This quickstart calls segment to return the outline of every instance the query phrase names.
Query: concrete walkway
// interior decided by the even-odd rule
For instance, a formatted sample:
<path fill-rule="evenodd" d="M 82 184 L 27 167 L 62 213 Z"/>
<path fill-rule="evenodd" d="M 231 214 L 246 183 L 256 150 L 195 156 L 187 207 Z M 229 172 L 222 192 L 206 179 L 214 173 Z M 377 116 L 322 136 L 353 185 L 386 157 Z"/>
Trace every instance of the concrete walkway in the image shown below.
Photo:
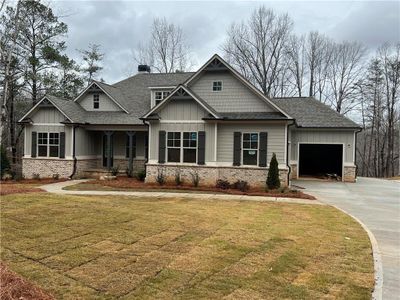
<path fill-rule="evenodd" d="M 306 188 L 305 192 L 315 196 L 321 201 L 333 205 L 354 216 L 367 226 L 376 238 L 380 254 L 382 259 L 383 277 L 383 289 L 381 289 L 382 299 L 400 299 L 400 183 L 396 181 L 385 180 L 370 178 L 358 178 L 357 183 L 328 182 L 320 181 L 297 180 L 293 184 Z M 374 295 L 379 300 L 379 284 L 382 283 L 382 278 L 377 278 L 378 281 L 376 286 L 378 289 Z"/>
<path fill-rule="evenodd" d="M 50 193 L 69 195 L 114 195 L 125 196 L 142 197 L 165 198 L 180 198 L 203 199 L 233 200 L 260 201 L 265 201 L 289 203 L 305 204 L 324 205 L 322 202 L 315 200 L 301 199 L 278 197 L 251 196 L 241 195 L 221 194 L 201 193 L 193 193 L 161 192 L 117 191 L 84 191 L 64 190 L 65 187 L 88 181 L 89 180 L 70 180 L 72 181 L 67 181 L 44 185 L 40 187 L 42 189 Z"/>

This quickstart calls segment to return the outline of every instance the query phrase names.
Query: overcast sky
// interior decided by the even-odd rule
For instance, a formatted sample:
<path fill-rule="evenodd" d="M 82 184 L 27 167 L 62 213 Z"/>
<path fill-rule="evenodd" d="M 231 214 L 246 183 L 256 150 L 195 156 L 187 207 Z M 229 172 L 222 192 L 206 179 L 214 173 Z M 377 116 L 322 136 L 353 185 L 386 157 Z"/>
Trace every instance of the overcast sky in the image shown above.
<path fill-rule="evenodd" d="M 358 2 L 297 1 L 293 2 L 273 1 L 258 2 L 222 1 L 176 2 L 164 1 L 160 2 L 114 1 L 55 1 L 52 5 L 57 13 L 65 16 L 63 20 L 69 27 L 67 42 L 69 56 L 79 59 L 76 49 L 86 48 L 89 43 L 100 44 L 105 54 L 101 76 L 107 83 L 113 83 L 128 76 L 137 67 L 133 59 L 132 52 L 139 42 L 144 41 L 148 38 L 151 24 L 154 17 L 166 17 L 168 21 L 173 22 L 183 28 L 184 33 L 191 48 L 192 56 L 196 68 L 200 66 L 214 53 L 222 54 L 221 45 L 226 37 L 226 30 L 232 22 L 249 18 L 252 10 L 261 5 L 272 8 L 279 13 L 287 12 L 293 20 L 295 33 L 303 34 L 315 29 L 337 40 L 355 40 L 361 42 L 371 49 L 375 49 L 385 41 L 396 42 L 400 40 L 400 2 Z"/>

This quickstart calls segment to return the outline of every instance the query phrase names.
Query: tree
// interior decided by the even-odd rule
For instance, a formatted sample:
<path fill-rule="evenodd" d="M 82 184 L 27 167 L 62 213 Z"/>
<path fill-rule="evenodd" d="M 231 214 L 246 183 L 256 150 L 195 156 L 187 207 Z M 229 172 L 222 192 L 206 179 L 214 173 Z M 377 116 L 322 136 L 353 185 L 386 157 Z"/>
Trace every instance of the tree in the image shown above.
<path fill-rule="evenodd" d="M 6 171 L 9 170 L 10 166 L 9 160 L 8 159 L 7 154 L 3 146 L 4 145 L 0 145 L 0 179 L 2 179 Z"/>
<path fill-rule="evenodd" d="M 270 163 L 268 171 L 267 182 L 267 187 L 270 189 L 276 189 L 280 187 L 279 171 L 277 158 L 276 157 L 275 153 L 273 153 Z"/>
<path fill-rule="evenodd" d="M 260 88 L 265 95 L 269 96 L 273 96 L 272 91 L 279 74 L 285 51 L 292 28 L 292 21 L 287 14 L 278 15 L 272 10 L 262 6 L 255 10 L 247 22 L 233 23 L 227 33 L 228 38 L 222 48 L 228 61 L 239 69 L 240 72 L 250 81 Z"/>
<path fill-rule="evenodd" d="M 301 97 L 305 83 L 306 63 L 305 45 L 305 41 L 304 36 L 298 37 L 296 35 L 292 35 L 289 40 L 287 49 L 285 54 L 288 60 L 288 70 L 291 72 L 293 80 L 294 79 L 292 83 L 296 91 L 298 96 Z"/>
<path fill-rule="evenodd" d="M 150 65 L 156 72 L 165 73 L 170 73 L 178 71 L 185 71 L 192 66 L 189 57 L 190 52 L 182 29 L 174 24 L 169 22 L 164 18 L 154 18 L 151 29 L 151 37 L 148 43 L 139 46 L 135 53 L 135 59 L 137 63 Z"/>
<path fill-rule="evenodd" d="M 101 46 L 97 44 L 89 44 L 89 46 L 87 50 L 79 50 L 82 56 L 82 58 L 86 65 L 82 68 L 82 70 L 85 74 L 85 80 L 87 81 L 88 85 L 103 68 L 101 65 L 101 63 L 104 57 L 104 53 L 101 52 Z"/>
<path fill-rule="evenodd" d="M 81 76 L 79 67 L 73 59 L 69 59 L 67 56 L 63 56 L 59 64 L 60 73 L 58 83 L 59 81 L 58 87 L 54 93 L 57 96 L 67 99 L 71 99 L 77 96 L 79 92 L 83 87 L 84 81 Z"/>

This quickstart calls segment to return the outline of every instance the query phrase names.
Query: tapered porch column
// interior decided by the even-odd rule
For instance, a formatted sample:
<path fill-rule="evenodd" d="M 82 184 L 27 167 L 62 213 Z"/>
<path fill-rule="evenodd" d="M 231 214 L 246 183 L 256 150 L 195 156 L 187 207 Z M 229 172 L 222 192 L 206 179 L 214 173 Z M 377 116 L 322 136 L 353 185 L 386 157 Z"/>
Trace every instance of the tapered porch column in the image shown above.
<path fill-rule="evenodd" d="M 137 132 L 129 131 L 127 133 L 129 139 L 128 142 L 128 155 L 129 153 L 128 159 L 129 157 L 128 164 L 128 169 L 130 174 L 132 174 L 133 170 L 133 139 L 136 133 Z"/>
<path fill-rule="evenodd" d="M 107 150 L 107 169 L 110 170 L 112 165 L 112 136 L 114 132 L 112 131 L 105 131 L 106 140 Z"/>

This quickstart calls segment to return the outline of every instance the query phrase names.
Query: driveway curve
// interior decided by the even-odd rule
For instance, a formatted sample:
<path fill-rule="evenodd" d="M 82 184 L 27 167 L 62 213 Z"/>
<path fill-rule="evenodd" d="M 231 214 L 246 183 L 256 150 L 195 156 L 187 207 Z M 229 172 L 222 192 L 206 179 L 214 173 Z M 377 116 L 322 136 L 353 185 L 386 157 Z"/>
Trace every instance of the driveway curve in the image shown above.
<path fill-rule="evenodd" d="M 306 192 L 315 196 L 321 201 L 335 206 L 354 216 L 367 226 L 376 238 L 382 259 L 383 275 L 383 282 L 382 299 L 400 299 L 400 182 L 396 181 L 384 180 L 372 178 L 358 178 L 356 183 L 329 182 L 323 181 L 297 180 L 292 184 L 306 188 Z"/>

